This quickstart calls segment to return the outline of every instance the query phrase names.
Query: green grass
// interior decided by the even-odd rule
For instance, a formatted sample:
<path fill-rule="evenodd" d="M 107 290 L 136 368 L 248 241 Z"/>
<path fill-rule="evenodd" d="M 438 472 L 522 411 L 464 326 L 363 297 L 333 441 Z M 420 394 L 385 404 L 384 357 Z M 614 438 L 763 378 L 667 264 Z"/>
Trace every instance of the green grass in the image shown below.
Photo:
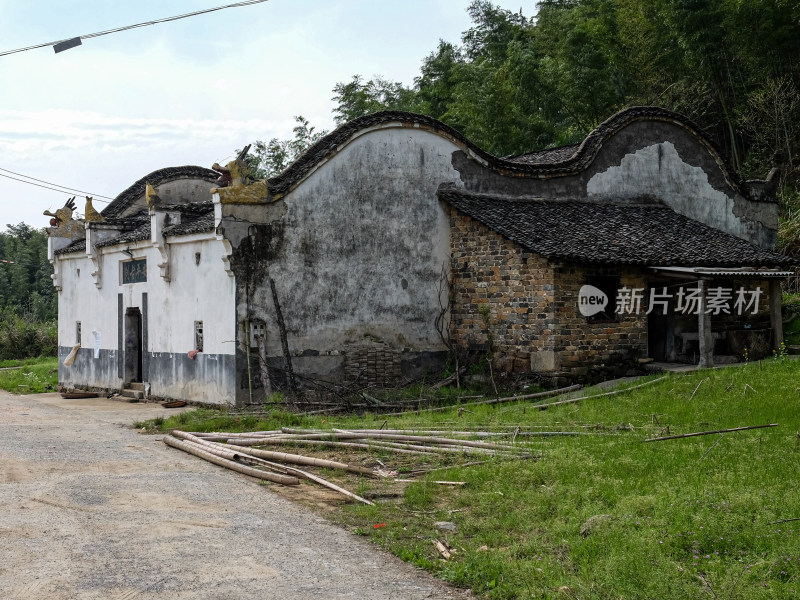
<path fill-rule="evenodd" d="M 0 371 L 0 389 L 20 394 L 39 393 L 57 390 L 58 381 L 58 357 L 41 357 L 40 358 L 21 360 L 8 360 L 0 362 L 0 368 L 23 367 Z"/>
<path fill-rule="evenodd" d="M 502 462 L 438 471 L 407 487 L 401 498 L 371 507 L 346 503 L 333 516 L 341 524 L 372 539 L 400 557 L 490 599 L 551 598 L 612 599 L 621 598 L 792 598 L 800 596 L 800 521 L 780 521 L 800 518 L 798 471 L 800 460 L 800 364 L 783 357 L 740 367 L 701 371 L 667 379 L 631 393 L 584 401 L 540 411 L 525 403 L 477 407 L 459 417 L 455 410 L 387 419 L 390 428 L 480 429 L 502 431 L 518 425 L 533 431 L 579 431 L 591 434 L 572 437 L 527 438 L 525 444 L 542 459 Z M 381 427 L 383 416 L 303 418 L 305 427 Z M 779 422 L 779 427 L 648 443 L 642 440 L 653 436 L 711 430 Z M 432 543 L 438 538 L 455 550 L 450 560 L 442 560 Z M 457 488 L 436 485 L 434 479 L 466 481 L 467 485 Z M 456 532 L 436 530 L 437 520 L 456 523 Z M 270 429 L 289 418 L 283 413 L 269 424 L 259 422 L 258 428 Z M 231 416 L 217 416 L 205 430 L 214 429 Z M 385 463 L 396 458 L 380 456 Z M 247 427 L 241 420 L 232 425 Z"/>
<path fill-rule="evenodd" d="M 315 424 L 318 420 L 296 415 L 292 413 L 276 409 L 257 416 L 244 416 L 213 409 L 199 409 L 174 415 L 164 419 L 135 423 L 135 428 L 140 428 L 163 431 L 173 429 L 181 429 L 187 431 L 209 432 L 214 431 L 240 432 L 247 431 L 257 431 L 278 429 L 282 427 L 303 427 Z"/>

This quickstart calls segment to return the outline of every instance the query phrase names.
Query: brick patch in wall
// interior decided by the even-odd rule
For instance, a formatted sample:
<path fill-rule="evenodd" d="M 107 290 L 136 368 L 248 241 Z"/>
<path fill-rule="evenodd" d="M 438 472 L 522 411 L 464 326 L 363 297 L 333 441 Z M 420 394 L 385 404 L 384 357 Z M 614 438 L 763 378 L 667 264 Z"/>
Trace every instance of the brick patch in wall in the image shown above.
<path fill-rule="evenodd" d="M 393 350 L 387 346 L 374 344 L 370 345 L 351 346 L 346 350 L 344 363 L 346 381 L 350 382 L 357 381 L 362 384 L 379 386 L 395 384 L 402 376 L 402 357 L 400 352 Z"/>

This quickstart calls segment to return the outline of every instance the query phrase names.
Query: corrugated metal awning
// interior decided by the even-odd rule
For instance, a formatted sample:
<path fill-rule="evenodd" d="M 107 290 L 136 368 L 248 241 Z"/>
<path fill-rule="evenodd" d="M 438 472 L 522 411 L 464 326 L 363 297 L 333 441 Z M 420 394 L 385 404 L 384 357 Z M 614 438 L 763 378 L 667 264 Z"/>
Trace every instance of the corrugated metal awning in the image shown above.
<path fill-rule="evenodd" d="M 786 270 L 765 268 L 759 269 L 745 267 L 733 268 L 697 267 L 662 267 L 649 267 L 649 269 L 655 272 L 660 272 L 687 275 L 693 275 L 697 277 L 710 276 L 741 277 L 778 278 L 783 278 L 795 275 L 795 272 Z"/>

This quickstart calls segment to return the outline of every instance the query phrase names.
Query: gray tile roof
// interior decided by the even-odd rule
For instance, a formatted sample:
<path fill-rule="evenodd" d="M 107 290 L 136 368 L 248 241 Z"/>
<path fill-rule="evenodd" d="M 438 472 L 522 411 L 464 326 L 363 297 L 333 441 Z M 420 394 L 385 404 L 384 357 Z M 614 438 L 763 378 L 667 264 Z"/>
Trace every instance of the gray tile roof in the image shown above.
<path fill-rule="evenodd" d="M 604 204 L 573 200 L 548 200 L 499 197 L 472 193 L 449 186 L 441 186 L 438 196 L 459 210 L 511 240 L 550 259 L 592 263 L 639 265 L 647 266 L 786 267 L 797 264 L 797 260 L 761 248 L 751 243 L 688 218 L 659 203 L 627 204 Z"/>
<path fill-rule="evenodd" d="M 202 179 L 211 182 L 216 181 L 220 174 L 214 171 L 203 167 L 191 166 L 170 167 L 156 170 L 137 181 L 117 196 L 101 213 L 106 219 L 118 217 L 145 193 L 145 187 L 147 182 L 156 187 L 163 183 L 177 179 L 186 178 Z"/>
<path fill-rule="evenodd" d="M 556 164 L 569 160 L 578 150 L 581 144 L 574 144 L 555 148 L 536 151 L 514 156 L 505 157 L 508 161 L 534 165 Z"/>
<path fill-rule="evenodd" d="M 176 236 L 213 231 L 215 221 L 213 207 L 205 213 L 188 219 L 184 217 L 180 224 L 169 226 L 164 228 L 164 235 L 171 236 Z"/>
<path fill-rule="evenodd" d="M 176 204 L 160 207 L 182 212 L 181 223 L 163 228 L 166 236 L 178 236 L 206 232 L 214 230 L 214 214 L 213 203 L 202 203 Z M 99 247 L 107 247 L 133 243 L 151 239 L 151 222 L 148 212 L 142 211 L 136 215 L 123 219 L 109 219 L 109 223 L 125 225 L 125 229 L 117 236 L 96 245 Z M 56 254 L 68 254 L 86 251 L 86 240 L 78 240 L 66 247 L 57 251 Z"/>
<path fill-rule="evenodd" d="M 55 251 L 54 254 L 58 255 L 75 253 L 80 252 L 84 252 L 86 249 L 86 240 L 84 239 L 74 241 L 69 245 L 65 247 Z"/>

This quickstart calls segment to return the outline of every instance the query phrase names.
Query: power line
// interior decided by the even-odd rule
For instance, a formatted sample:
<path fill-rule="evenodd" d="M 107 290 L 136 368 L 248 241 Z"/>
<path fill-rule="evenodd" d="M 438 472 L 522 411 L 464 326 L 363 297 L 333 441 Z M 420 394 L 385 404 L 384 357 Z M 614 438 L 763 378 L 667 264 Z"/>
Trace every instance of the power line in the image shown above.
<path fill-rule="evenodd" d="M 76 39 L 89 39 L 141 27 L 178 20 L 190 17 L 213 12 L 229 8 L 241 7 L 265 2 L 269 0 L 247 0 L 244 1 L 212 8 L 160 19 L 153 20 L 108 30 L 79 36 L 76 38 L 68 38 L 51 42 L 0 52 L 0 56 L 4 56 L 12 54 L 55 45 L 64 42 Z"/>
<path fill-rule="evenodd" d="M 99 194 L 95 194 L 82 190 L 69 187 L 39 179 L 6 169 L 0 168 L 1 171 L 22 177 L 28 179 L 67 190 L 76 192 L 98 198 L 105 198 L 109 200 L 114 200 L 114 198 L 109 197 Z M 18 179 L 17 179 L 17 181 L 23 181 Z M 100 199 L 98 202 L 102 202 Z"/>
<path fill-rule="evenodd" d="M 44 185 L 31 182 L 33 181 L 28 181 L 0 173 L 0 177 L 2 177 L 14 180 L 20 182 L 35 186 L 54 191 L 64 194 L 69 193 L 62 189 L 58 189 L 49 185 Z M 105 203 L 110 203 L 109 201 L 103 200 L 98 200 L 98 202 Z M 80 192 L 88 195 L 91 193 L 85 192 Z M 72 188 L 64 188 L 70 190 Z M 57 184 L 50 184 L 53 185 L 59 185 Z M 101 197 L 109 198 L 105 196 Z M 75 191 L 80 191 L 78 190 L 72 190 Z"/>

